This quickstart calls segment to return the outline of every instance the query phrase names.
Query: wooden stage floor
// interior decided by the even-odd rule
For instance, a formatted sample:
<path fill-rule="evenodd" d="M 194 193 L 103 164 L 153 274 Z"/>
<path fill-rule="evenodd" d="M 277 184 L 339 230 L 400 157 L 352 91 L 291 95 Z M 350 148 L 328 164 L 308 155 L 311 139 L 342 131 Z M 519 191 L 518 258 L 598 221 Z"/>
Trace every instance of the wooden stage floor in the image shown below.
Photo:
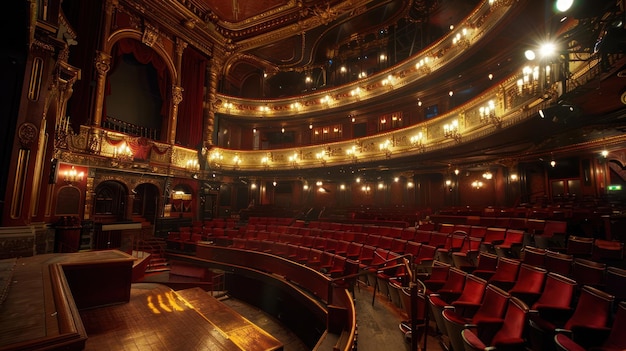
<path fill-rule="evenodd" d="M 211 297 L 198 288 L 176 292 L 163 285 L 148 283 L 133 284 L 130 303 L 81 311 L 81 317 L 88 335 L 85 350 L 101 351 L 112 350 L 241 350 L 282 350 L 280 342 L 249 322 L 225 305 Z"/>

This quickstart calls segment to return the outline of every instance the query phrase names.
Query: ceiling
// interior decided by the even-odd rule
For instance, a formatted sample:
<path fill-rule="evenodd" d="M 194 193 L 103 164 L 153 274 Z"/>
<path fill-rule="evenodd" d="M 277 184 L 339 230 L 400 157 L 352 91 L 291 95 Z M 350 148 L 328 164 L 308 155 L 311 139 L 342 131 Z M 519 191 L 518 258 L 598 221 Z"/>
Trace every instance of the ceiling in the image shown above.
<path fill-rule="evenodd" d="M 419 28 L 419 34 L 411 40 L 420 40 L 423 47 L 425 35 L 435 39 L 447 30 L 450 24 L 457 23 L 474 8 L 478 0 L 349 0 L 292 0 L 288 1 L 270 0 L 247 1 L 235 0 L 191 0 L 187 1 L 204 10 L 204 17 L 223 40 L 225 50 L 232 54 L 231 62 L 227 62 L 225 76 L 234 84 L 241 84 L 250 74 L 258 74 L 260 70 L 270 74 L 281 72 L 302 72 L 317 67 L 327 66 L 329 61 L 337 57 L 341 50 L 355 49 L 355 45 L 367 46 L 367 39 L 390 28 L 397 29 L 400 22 L 404 28 Z"/>

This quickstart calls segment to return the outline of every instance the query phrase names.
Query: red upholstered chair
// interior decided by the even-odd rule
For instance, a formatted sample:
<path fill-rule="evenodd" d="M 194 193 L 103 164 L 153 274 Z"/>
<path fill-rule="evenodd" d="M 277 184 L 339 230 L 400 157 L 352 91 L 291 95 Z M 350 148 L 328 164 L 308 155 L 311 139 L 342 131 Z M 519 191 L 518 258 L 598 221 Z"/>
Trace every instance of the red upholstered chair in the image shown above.
<path fill-rule="evenodd" d="M 516 281 L 521 263 L 517 260 L 511 259 L 504 257 L 499 257 L 498 261 L 498 265 L 494 274 L 488 279 L 488 283 L 495 285 L 505 290 L 512 288 Z"/>
<path fill-rule="evenodd" d="M 470 327 L 463 330 L 461 334 L 465 347 L 465 351 L 476 350 L 486 350 L 489 345 L 492 349 L 517 350 L 522 351 L 526 350 L 524 335 L 527 322 L 528 306 L 522 301 L 512 296 L 509 301 L 506 313 L 496 332 L 492 335 L 487 331 L 483 331 L 478 328 L 474 328 Z M 477 336 L 482 334 L 482 337 Z"/>
<path fill-rule="evenodd" d="M 443 300 L 450 302 L 456 300 L 460 296 L 463 291 L 467 274 L 467 273 L 459 269 L 454 267 L 450 267 L 448 272 L 447 277 L 444 283 L 436 292 Z"/>
<path fill-rule="evenodd" d="M 448 274 L 451 266 L 445 263 L 438 261 L 433 261 L 432 266 L 428 269 L 429 273 L 423 274 L 417 273 L 422 279 L 429 293 L 436 291 L 442 287 L 446 282 L 448 278 Z"/>
<path fill-rule="evenodd" d="M 398 238 L 394 238 L 391 243 L 390 250 L 396 253 L 400 254 L 404 254 L 406 248 L 407 242 L 407 240 L 402 239 Z"/>
<path fill-rule="evenodd" d="M 522 262 L 526 264 L 532 265 L 538 267 L 545 267 L 545 263 L 546 249 L 537 248 L 532 246 L 526 246 L 523 250 L 523 255 Z"/>
<path fill-rule="evenodd" d="M 576 281 L 561 275 L 555 273 L 549 272 L 546 276 L 545 284 L 541 294 L 537 301 L 532 304 L 531 309 L 543 316 L 547 316 L 549 314 L 564 313 L 571 314 L 572 307 L 571 306 L 577 284 Z"/>
<path fill-rule="evenodd" d="M 590 346 L 585 343 L 587 336 L 599 330 L 608 326 L 612 311 L 614 298 L 613 296 L 591 286 L 584 286 L 581 291 L 578 301 L 574 310 L 570 317 L 562 324 L 557 322 L 545 319 L 541 315 L 535 314 L 530 314 L 529 342 L 533 351 L 554 350 L 554 337 L 557 331 L 567 330 L 575 342 L 580 344 L 586 348 Z"/>
<path fill-rule="evenodd" d="M 488 227 L 483 238 L 481 246 L 481 251 L 486 252 L 495 253 L 495 245 L 499 244 L 503 242 L 505 238 L 506 228 Z"/>
<path fill-rule="evenodd" d="M 525 264 L 521 264 L 515 285 L 508 291 L 513 297 L 516 297 L 525 302 L 526 304 L 531 305 L 538 299 L 542 292 L 547 271 L 545 269 Z"/>
<path fill-rule="evenodd" d="M 566 253 L 578 258 L 588 258 L 591 256 L 593 249 L 594 238 L 588 237 L 583 237 L 572 235 L 568 237 L 566 247 Z"/>
<path fill-rule="evenodd" d="M 449 340 L 453 350 L 464 350 L 464 345 L 461 333 L 467 324 L 473 324 L 477 328 L 485 331 L 486 334 L 488 330 L 493 329 L 494 324 L 500 322 L 504 316 L 510 295 L 505 291 L 493 285 L 489 284 L 485 290 L 483 301 L 474 315 L 470 318 L 466 318 L 458 314 L 452 309 L 444 309 L 442 315 Z M 480 337 L 483 335 L 477 335 Z"/>
<path fill-rule="evenodd" d="M 417 229 L 414 234 L 413 241 L 422 244 L 427 244 L 431 241 L 432 231 Z"/>
<path fill-rule="evenodd" d="M 341 276 L 341 275 L 344 271 L 346 262 L 346 258 L 340 255 L 336 254 L 334 254 L 333 261 L 333 266 L 328 269 L 327 273 L 331 278 L 335 278 Z"/>
<path fill-rule="evenodd" d="M 374 259 L 374 253 L 376 250 L 376 248 L 372 246 L 367 245 L 363 245 L 360 252 L 358 259 L 361 268 L 366 268 L 364 267 L 369 266 Z"/>
<path fill-rule="evenodd" d="M 494 244 L 494 248 L 498 256 L 505 257 L 510 257 L 519 258 L 522 247 L 522 243 L 524 239 L 524 231 L 515 229 L 507 229 L 503 242 L 498 244 Z"/>
<path fill-rule="evenodd" d="M 619 262 L 623 260 L 624 256 L 624 243 L 619 241 L 615 241 L 600 239 L 595 239 L 594 244 L 592 258 L 595 261 L 610 263 L 617 261 Z"/>
<path fill-rule="evenodd" d="M 607 267 L 606 270 L 604 290 L 605 291 L 615 296 L 616 301 L 626 301 L 626 269 L 623 269 L 615 267 Z"/>
<path fill-rule="evenodd" d="M 431 232 L 431 234 L 428 242 L 427 243 L 428 245 L 436 247 L 444 247 L 448 238 L 449 233 Z M 416 235 L 417 237 L 417 232 Z"/>
<path fill-rule="evenodd" d="M 544 249 L 551 248 L 565 248 L 565 236 L 567 232 L 567 222 L 563 221 L 545 221 L 543 228 L 539 233 L 534 235 L 535 245 Z"/>
<path fill-rule="evenodd" d="M 399 326 L 401 331 L 404 333 L 406 339 L 417 338 L 419 344 L 419 339 L 423 339 L 422 349 L 426 351 L 427 341 L 426 330 L 428 326 L 428 317 L 426 297 L 426 288 L 420 280 L 417 280 L 416 285 L 411 285 L 411 287 L 401 289 L 400 291 L 401 303 L 406 314 L 407 320 L 401 322 Z M 412 301 L 416 304 L 415 308 L 412 308 Z M 417 327 L 416 331 L 413 330 L 413 326 Z M 415 295 L 412 299 L 411 291 Z M 416 310 L 416 314 L 412 312 Z"/>
<path fill-rule="evenodd" d="M 597 262 L 580 258 L 575 258 L 572 267 L 572 278 L 577 282 L 579 287 L 586 285 L 598 287 L 602 286 L 604 284 L 604 280 L 606 267 L 606 263 Z"/>
<path fill-rule="evenodd" d="M 336 243 L 334 251 L 335 254 L 345 257 L 347 256 L 348 248 L 350 242 L 342 240 L 336 240 Z"/>
<path fill-rule="evenodd" d="M 442 262 L 452 265 L 452 253 L 460 251 L 464 244 L 467 239 L 467 233 L 463 232 L 456 231 L 449 235 L 444 246 L 437 248 L 436 259 Z"/>
<path fill-rule="evenodd" d="M 571 276 L 571 272 L 573 261 L 573 256 L 571 255 L 548 250 L 547 250 L 544 258 L 545 268 L 550 272 L 551 272 L 566 276 Z"/>
<path fill-rule="evenodd" d="M 436 251 L 436 247 L 429 245 L 422 244 L 419 251 L 418 255 L 413 257 L 413 264 L 416 271 L 419 272 L 428 271 L 429 267 L 431 267 L 435 258 L 434 258 Z"/>
<path fill-rule="evenodd" d="M 447 335 L 442 315 L 442 311 L 447 307 L 455 309 L 456 313 L 462 316 L 469 316 L 473 315 L 480 305 L 482 301 L 487 283 L 485 280 L 473 275 L 469 274 L 466 278 L 463 290 L 460 296 L 455 301 L 446 301 L 440 294 L 436 293 L 429 294 L 428 298 L 433 317 L 437 324 L 438 329 L 442 334 Z"/>
<path fill-rule="evenodd" d="M 347 249 L 346 255 L 345 257 L 352 260 L 358 260 L 360 256 L 362 250 L 363 244 L 356 242 L 350 242 L 350 243 Z"/>
<path fill-rule="evenodd" d="M 480 252 L 477 261 L 476 267 L 472 271 L 471 273 L 484 279 L 488 279 L 494 274 L 497 267 L 498 260 L 498 256 L 494 254 L 486 252 Z"/>
<path fill-rule="evenodd" d="M 461 269 L 465 271 L 472 271 L 476 267 L 478 255 L 480 254 L 480 246 L 482 242 L 481 238 L 468 236 L 463 247 L 457 252 L 452 252 L 452 261 L 454 266 Z"/>
<path fill-rule="evenodd" d="M 610 329 L 608 328 L 602 329 L 595 335 L 590 335 L 586 337 L 586 339 L 594 337 L 594 340 L 585 340 L 587 345 L 592 345 L 591 350 L 598 351 L 622 351 L 626 349 L 626 334 L 624 333 L 626 330 L 626 302 L 621 302 L 618 307 L 618 309 Z M 563 351 L 584 351 L 586 348 L 576 343 L 571 337 L 564 333 L 555 334 L 555 342 L 558 350 Z"/>
<path fill-rule="evenodd" d="M 411 254 L 412 256 L 411 260 L 413 261 L 413 259 L 419 255 L 419 253 L 422 244 L 416 242 L 408 241 L 407 242 L 405 248 L 405 254 Z"/>
<path fill-rule="evenodd" d="M 328 273 L 333 266 L 334 254 L 326 251 L 323 251 L 320 258 L 319 263 L 316 268 L 321 272 L 325 274 L 329 274 Z"/>

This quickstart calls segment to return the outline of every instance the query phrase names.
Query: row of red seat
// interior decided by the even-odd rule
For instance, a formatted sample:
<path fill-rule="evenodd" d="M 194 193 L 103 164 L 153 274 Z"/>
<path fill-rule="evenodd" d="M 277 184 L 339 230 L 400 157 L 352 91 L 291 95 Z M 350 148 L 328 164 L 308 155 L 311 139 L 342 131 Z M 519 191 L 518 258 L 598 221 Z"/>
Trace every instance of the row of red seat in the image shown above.
<path fill-rule="evenodd" d="M 612 304 L 615 298 L 609 291 L 600 290 L 588 285 L 582 285 L 571 279 L 535 266 L 500 257 L 495 271 L 485 270 L 475 270 L 472 275 L 455 268 L 441 264 L 433 266 L 433 272 L 424 282 L 427 291 L 429 307 L 432 311 L 439 330 L 449 341 L 453 349 L 469 349 L 464 344 L 484 349 L 485 345 L 517 349 L 546 350 L 545 345 L 555 344 L 551 336 L 545 337 L 557 326 L 587 325 L 596 328 L 608 328 L 612 321 Z M 534 320 L 543 326 L 535 334 L 533 340 L 524 340 L 528 307 L 535 311 Z M 586 299 L 589 294 L 597 297 L 601 305 L 597 311 L 593 310 L 594 306 L 578 307 L 574 310 L 573 305 Z M 622 270 L 612 283 L 614 290 L 623 290 L 626 285 L 626 271 Z M 504 315 L 508 300 L 508 308 L 516 308 L 517 317 Z M 468 323 L 473 325 L 470 331 L 465 330 Z M 502 329 L 494 328 L 511 323 Z M 552 324 L 552 329 L 545 327 Z"/>

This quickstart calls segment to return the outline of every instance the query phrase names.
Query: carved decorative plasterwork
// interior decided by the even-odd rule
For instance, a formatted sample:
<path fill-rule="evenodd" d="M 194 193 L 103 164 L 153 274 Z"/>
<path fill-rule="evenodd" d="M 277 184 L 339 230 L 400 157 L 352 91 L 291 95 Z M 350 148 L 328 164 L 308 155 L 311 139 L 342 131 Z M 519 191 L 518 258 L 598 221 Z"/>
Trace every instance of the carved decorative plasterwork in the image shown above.
<path fill-rule="evenodd" d="M 108 54 L 104 52 L 98 51 L 95 60 L 95 67 L 97 71 L 100 76 L 104 76 L 107 74 L 111 67 L 111 56 Z"/>
<path fill-rule="evenodd" d="M 24 123 L 19 126 L 18 133 L 18 137 L 21 147 L 25 149 L 30 149 L 30 146 L 36 141 L 38 133 L 37 127 L 31 123 Z"/>
<path fill-rule="evenodd" d="M 156 27 L 153 26 L 147 23 L 146 22 L 144 32 L 142 36 L 142 43 L 148 46 L 148 47 L 152 47 L 158 40 L 160 35 Z"/>

